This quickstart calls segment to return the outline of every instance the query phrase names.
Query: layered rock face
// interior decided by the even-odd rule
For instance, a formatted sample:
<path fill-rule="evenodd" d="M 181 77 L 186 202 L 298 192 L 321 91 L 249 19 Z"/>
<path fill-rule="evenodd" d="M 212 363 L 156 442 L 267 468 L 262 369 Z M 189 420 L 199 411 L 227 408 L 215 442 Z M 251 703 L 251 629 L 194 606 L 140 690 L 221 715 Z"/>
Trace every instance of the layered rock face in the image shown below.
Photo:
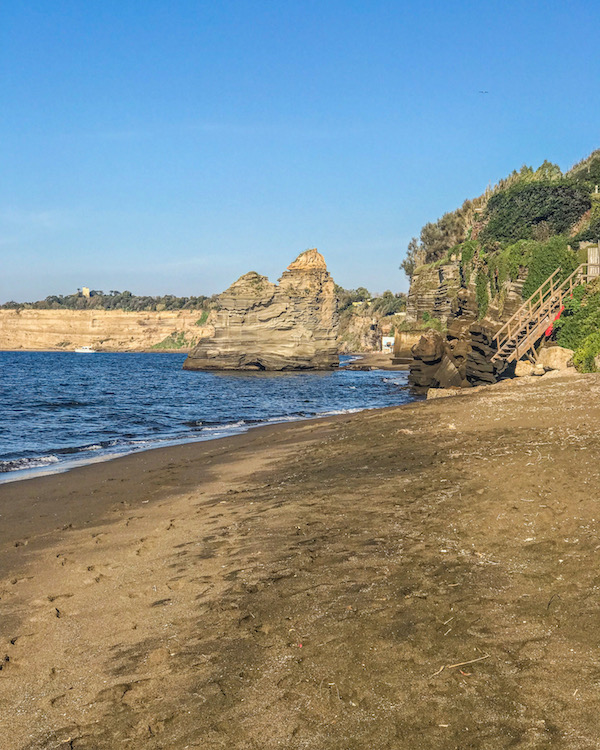
<path fill-rule="evenodd" d="M 501 377 L 513 373 L 505 364 L 491 361 L 494 350 L 492 336 L 517 310 L 523 302 L 521 293 L 525 277 L 505 282 L 500 306 L 495 302 L 491 302 L 483 319 L 479 321 L 476 294 L 475 273 L 471 273 L 468 283 L 461 286 L 460 263 L 455 257 L 445 263 L 424 266 L 413 276 L 408 298 L 407 317 L 414 321 L 422 322 L 427 319 L 425 313 L 444 322 L 447 327 L 447 333 L 442 335 L 432 330 L 412 349 L 413 360 L 410 366 L 410 381 L 415 389 L 465 387 L 494 383 Z"/>
<path fill-rule="evenodd" d="M 412 277 L 407 301 L 407 311 L 406 320 L 414 323 L 422 320 L 425 313 L 444 322 L 450 317 L 452 310 L 452 302 L 460 286 L 460 265 L 458 259 L 453 257 L 449 262 L 439 265 L 422 266 Z"/>
<path fill-rule="evenodd" d="M 178 343 L 177 348 L 184 350 L 192 347 L 199 339 L 212 333 L 212 316 L 200 327 L 201 310 L 151 312 L 129 312 L 117 310 L 45 310 L 25 309 L 21 310 L 0 310 L 0 350 L 71 350 L 79 346 L 89 346 L 102 351 L 145 351 L 151 349 L 170 337 Z"/>
<path fill-rule="evenodd" d="M 445 336 L 434 330 L 427 331 L 412 349 L 413 360 L 410 366 L 409 382 L 417 391 L 423 391 L 429 388 L 458 388 L 495 383 L 507 370 L 505 361 L 492 362 L 491 358 L 495 350 L 492 345 L 492 334 L 478 324 L 472 324 L 466 333 L 459 328 L 450 326 Z"/>
<path fill-rule="evenodd" d="M 334 282 L 327 270 L 323 256 L 315 248 L 304 252 L 291 264 L 276 284 L 255 272 L 247 273 L 231 285 L 218 299 L 219 310 L 214 325 L 216 334 L 211 338 L 201 339 L 185 361 L 184 368 L 194 370 L 275 370 L 330 369 L 338 366 L 337 340 L 338 319 Z"/>
<path fill-rule="evenodd" d="M 427 315 L 446 323 L 459 317 L 466 324 L 477 320 L 477 311 L 475 273 L 472 273 L 468 284 L 462 285 L 460 270 L 460 261 L 454 256 L 445 263 L 425 265 L 416 271 L 411 280 L 407 301 L 407 321 L 415 323 L 423 322 Z M 484 326 L 493 329 L 510 318 L 523 303 L 521 292 L 526 275 L 514 281 L 507 281 L 504 286 L 501 309 L 492 301 L 482 322 Z"/>

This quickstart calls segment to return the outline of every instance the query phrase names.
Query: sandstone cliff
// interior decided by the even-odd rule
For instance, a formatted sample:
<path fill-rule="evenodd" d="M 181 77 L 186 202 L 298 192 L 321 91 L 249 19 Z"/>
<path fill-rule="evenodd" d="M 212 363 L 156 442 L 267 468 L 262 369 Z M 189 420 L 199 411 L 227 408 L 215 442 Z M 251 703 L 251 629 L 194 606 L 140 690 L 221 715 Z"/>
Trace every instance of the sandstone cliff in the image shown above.
<path fill-rule="evenodd" d="M 447 263 L 422 266 L 417 269 L 412 277 L 407 302 L 407 313 L 406 318 L 408 322 L 416 323 L 429 316 L 445 322 L 451 314 L 453 302 L 460 286 L 460 269 L 457 257 L 453 256 Z"/>
<path fill-rule="evenodd" d="M 199 326 L 202 311 L 133 312 L 94 310 L 0 310 L 0 350 L 71 350 L 79 346 L 90 346 L 97 350 L 110 351 L 143 351 L 155 348 L 185 350 L 194 345 L 199 338 L 210 335 L 213 331 L 210 316 L 205 325 Z"/>
<path fill-rule="evenodd" d="M 407 322 L 422 323 L 430 318 L 435 318 L 446 324 L 453 320 L 459 319 L 466 325 L 479 319 L 484 327 L 494 330 L 511 317 L 523 303 L 522 294 L 523 284 L 526 277 L 526 269 L 514 280 L 506 280 L 503 285 L 502 294 L 490 300 L 485 316 L 481 320 L 476 295 L 476 277 L 474 272 L 470 272 L 468 280 L 461 278 L 461 264 L 458 256 L 452 256 L 448 261 L 419 267 L 412 277 L 407 302 Z"/>
<path fill-rule="evenodd" d="M 337 366 L 337 306 L 333 279 L 328 272 L 322 255 L 315 248 L 301 253 L 283 274 L 277 285 L 255 272 L 247 273 L 231 285 L 218 299 L 219 311 L 216 317 L 214 337 L 201 339 L 184 364 L 185 369 L 238 370 L 268 370 L 329 369 Z"/>

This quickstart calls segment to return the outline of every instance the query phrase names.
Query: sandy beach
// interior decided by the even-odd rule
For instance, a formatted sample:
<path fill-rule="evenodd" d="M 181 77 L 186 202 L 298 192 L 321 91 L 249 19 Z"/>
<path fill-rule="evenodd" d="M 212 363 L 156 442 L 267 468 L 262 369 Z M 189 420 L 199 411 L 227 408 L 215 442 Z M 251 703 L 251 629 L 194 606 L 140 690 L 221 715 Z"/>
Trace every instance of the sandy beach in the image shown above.
<path fill-rule="evenodd" d="M 3 750 L 245 748 L 373 749 L 384 748 L 598 748 L 600 606 L 598 575 L 600 375 L 514 380 L 475 393 L 383 410 L 257 429 L 236 437 L 151 451 L 57 475 L 0 485 L 0 746 Z"/>

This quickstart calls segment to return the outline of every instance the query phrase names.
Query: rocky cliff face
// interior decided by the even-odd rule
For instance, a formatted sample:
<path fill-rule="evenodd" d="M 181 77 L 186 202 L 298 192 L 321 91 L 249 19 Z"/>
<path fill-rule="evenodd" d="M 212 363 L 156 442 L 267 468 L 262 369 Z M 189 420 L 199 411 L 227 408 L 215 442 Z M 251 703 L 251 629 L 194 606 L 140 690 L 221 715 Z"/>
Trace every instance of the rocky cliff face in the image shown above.
<path fill-rule="evenodd" d="M 453 302 L 460 286 L 460 270 L 458 258 L 454 258 L 446 264 L 434 264 L 420 267 L 412 277 L 407 302 L 407 321 L 412 322 L 422 321 L 425 314 L 445 322 L 451 314 Z"/>
<path fill-rule="evenodd" d="M 326 369 L 336 367 L 338 363 L 337 342 L 337 306 L 333 280 L 327 270 L 323 256 L 315 248 L 300 254 L 284 273 L 277 285 L 255 272 L 247 273 L 231 285 L 219 298 L 214 337 L 202 339 L 184 362 L 184 369 L 217 370 L 271 370 Z"/>
<path fill-rule="evenodd" d="M 478 320 L 478 307 L 476 299 L 475 273 L 471 273 L 467 283 L 462 280 L 460 270 L 460 262 L 456 256 L 447 262 L 421 266 L 412 277 L 407 302 L 407 321 L 420 324 L 429 317 L 438 319 L 447 324 L 455 319 L 459 319 L 466 325 Z M 500 299 L 491 301 L 485 316 L 481 322 L 484 327 L 494 330 L 511 317 L 523 302 L 521 293 L 526 275 L 514 281 L 508 281 L 504 284 L 503 293 Z"/>
<path fill-rule="evenodd" d="M 432 387 L 465 387 L 494 382 L 508 371 L 503 363 L 491 363 L 491 357 L 494 351 L 492 338 L 494 334 L 516 311 L 523 304 L 522 291 L 525 276 L 505 283 L 500 296 L 490 302 L 484 317 L 480 319 L 477 301 L 475 274 L 471 273 L 468 282 L 461 278 L 460 263 L 456 257 L 444 263 L 420 267 L 412 278 L 408 299 L 407 316 L 414 322 L 422 323 L 428 316 L 442 320 L 446 327 L 444 335 L 432 330 L 413 347 L 410 379 L 411 385 L 420 390 Z"/>
<path fill-rule="evenodd" d="M 90 346 L 97 350 L 112 351 L 140 351 L 149 350 L 158 346 L 165 349 L 178 349 L 185 351 L 195 344 L 200 337 L 212 335 L 211 316 L 202 327 L 198 325 L 202 311 L 131 312 L 94 310 L 27 310 L 0 310 L 0 350 L 71 350 L 79 346 Z"/>

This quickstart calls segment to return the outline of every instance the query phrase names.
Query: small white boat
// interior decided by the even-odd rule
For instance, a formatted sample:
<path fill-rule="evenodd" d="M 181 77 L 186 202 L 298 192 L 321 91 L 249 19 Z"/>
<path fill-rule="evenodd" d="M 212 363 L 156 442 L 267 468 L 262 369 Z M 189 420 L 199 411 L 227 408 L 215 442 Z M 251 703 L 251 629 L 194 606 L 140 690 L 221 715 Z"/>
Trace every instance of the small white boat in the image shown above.
<path fill-rule="evenodd" d="M 92 347 L 88 346 L 80 346 L 82 347 L 78 347 L 74 350 L 76 354 L 77 353 L 82 353 L 86 354 L 91 353 L 95 353 L 95 351 Z"/>

